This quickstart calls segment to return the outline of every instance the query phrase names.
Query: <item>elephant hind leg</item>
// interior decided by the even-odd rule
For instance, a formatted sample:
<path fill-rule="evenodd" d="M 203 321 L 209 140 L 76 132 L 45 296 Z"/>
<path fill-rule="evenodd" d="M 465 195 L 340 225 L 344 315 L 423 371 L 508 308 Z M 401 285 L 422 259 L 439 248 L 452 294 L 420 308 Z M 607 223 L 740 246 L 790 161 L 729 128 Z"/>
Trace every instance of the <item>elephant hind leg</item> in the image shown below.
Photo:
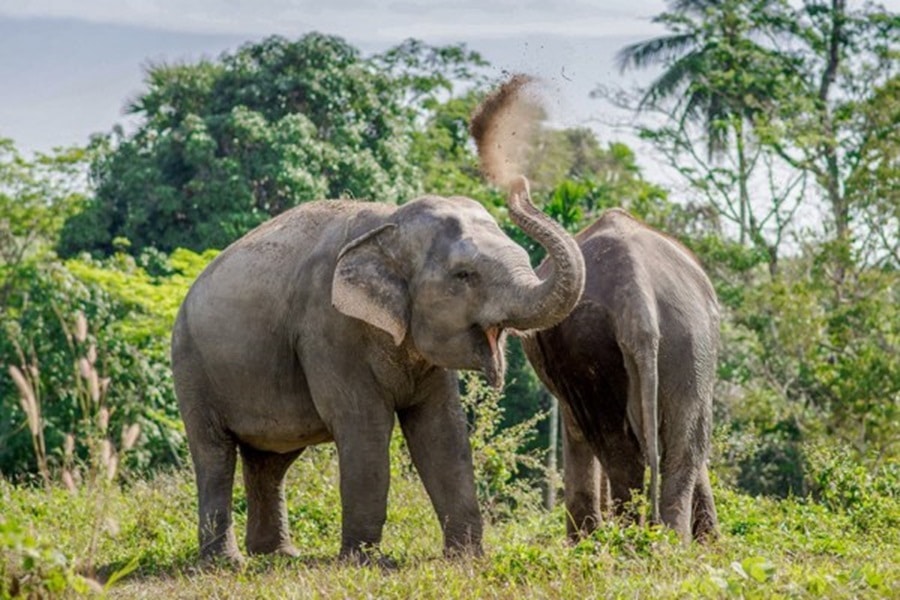
<path fill-rule="evenodd" d="M 661 504 L 660 509 L 662 522 L 676 531 L 681 539 L 686 543 L 690 541 L 692 530 L 692 513 L 694 494 L 700 468 L 687 450 L 679 454 L 675 452 L 667 452 L 663 460 L 662 469 Z"/>
<path fill-rule="evenodd" d="M 704 465 L 701 469 L 696 482 L 693 493 L 692 512 L 692 534 L 694 539 L 700 541 L 709 541 L 718 537 L 718 525 L 717 514 L 713 499 L 707 466 Z"/>
<path fill-rule="evenodd" d="M 284 492 L 284 477 L 287 470 L 303 450 L 283 454 L 261 451 L 243 445 L 240 447 L 243 466 L 243 474 L 247 498 L 248 514 L 246 537 L 247 553 L 254 554 L 278 553 L 296 557 L 298 552 L 291 543 Z"/>
<path fill-rule="evenodd" d="M 604 438 L 603 448 L 600 457 L 602 468 L 601 474 L 608 479 L 608 487 L 612 502 L 612 511 L 615 516 L 624 518 L 628 521 L 639 521 L 640 517 L 632 503 L 634 493 L 642 491 L 645 466 L 639 443 L 633 434 L 623 428 L 617 432 L 607 432 Z"/>
<path fill-rule="evenodd" d="M 199 530 L 198 534 L 201 560 L 206 561 L 222 558 L 235 564 L 243 563 L 243 559 L 237 545 L 232 522 L 232 495 L 236 462 L 236 445 L 231 439 L 221 439 L 216 441 L 192 439 L 189 435 L 190 449 L 195 469 L 198 490 Z"/>
<path fill-rule="evenodd" d="M 602 511 L 608 509 L 608 502 L 604 505 L 602 493 L 609 491 L 602 487 L 601 478 L 605 479 L 593 450 L 571 419 L 564 417 L 563 447 L 564 453 L 564 491 L 567 514 L 567 534 L 570 541 L 574 543 L 592 533 L 600 523 Z"/>

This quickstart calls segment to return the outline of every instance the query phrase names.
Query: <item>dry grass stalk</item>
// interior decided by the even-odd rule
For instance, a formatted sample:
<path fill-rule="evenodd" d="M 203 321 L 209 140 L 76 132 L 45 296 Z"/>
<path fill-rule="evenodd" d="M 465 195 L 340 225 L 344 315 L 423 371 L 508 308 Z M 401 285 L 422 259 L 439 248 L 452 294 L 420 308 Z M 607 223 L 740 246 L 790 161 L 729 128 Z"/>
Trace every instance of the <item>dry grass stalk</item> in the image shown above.
<path fill-rule="evenodd" d="M 76 314 L 75 330 L 74 334 L 76 339 L 79 343 L 83 343 L 87 340 L 88 330 L 88 323 L 83 311 L 78 311 Z"/>
<path fill-rule="evenodd" d="M 26 420 L 31 436 L 39 471 L 45 486 L 49 489 L 50 485 L 50 478 L 43 429 L 40 400 L 37 391 L 39 372 L 35 366 L 26 367 L 22 369 L 12 364 L 9 368 L 9 372 L 19 392 L 21 406 L 26 415 Z M 20 350 L 20 358 L 24 358 Z"/>
<path fill-rule="evenodd" d="M 61 474 L 61 478 L 64 485 L 69 492 L 73 493 L 77 492 L 78 488 L 73 475 L 72 472 L 67 469 L 64 469 Z"/>
<path fill-rule="evenodd" d="M 101 451 L 100 456 L 100 465 L 106 468 L 110 462 L 113 452 L 111 442 L 107 439 L 102 439 L 100 446 Z"/>
<path fill-rule="evenodd" d="M 69 463 L 73 460 L 74 456 L 75 442 L 75 438 L 73 434 L 70 433 L 66 435 L 64 442 L 64 457 L 67 463 Z"/>
<path fill-rule="evenodd" d="M 30 431 L 32 436 L 37 436 L 40 428 L 40 411 L 35 392 L 33 387 L 19 368 L 14 365 L 10 365 L 9 371 L 12 378 L 20 393 L 20 402 L 25 413 Z"/>
<path fill-rule="evenodd" d="M 118 462 L 119 460 L 117 454 L 113 453 L 110 457 L 106 465 L 107 469 L 106 474 L 107 480 L 111 482 L 115 477 L 117 473 Z"/>
<path fill-rule="evenodd" d="M 92 368 L 91 363 L 84 357 L 78 359 L 78 367 L 80 376 L 87 381 L 90 377 L 90 375 Z"/>
<path fill-rule="evenodd" d="M 109 410 L 105 406 L 100 408 L 98 412 L 98 427 L 102 433 L 106 433 L 109 423 L 109 416 L 110 418 Z"/>
<path fill-rule="evenodd" d="M 123 429 L 121 440 L 121 445 L 123 452 L 127 452 L 133 448 L 140 434 L 140 424 L 134 423 Z"/>

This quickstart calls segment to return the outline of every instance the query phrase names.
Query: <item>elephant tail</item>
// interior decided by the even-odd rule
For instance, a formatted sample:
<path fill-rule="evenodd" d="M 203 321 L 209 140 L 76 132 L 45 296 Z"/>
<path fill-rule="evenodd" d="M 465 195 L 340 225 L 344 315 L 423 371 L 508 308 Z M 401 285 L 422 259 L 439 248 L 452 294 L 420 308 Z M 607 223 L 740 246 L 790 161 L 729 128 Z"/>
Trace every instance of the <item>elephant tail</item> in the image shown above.
<path fill-rule="evenodd" d="M 658 386 L 659 381 L 658 368 L 658 339 L 653 339 L 651 343 L 646 344 L 636 356 L 636 360 L 640 386 L 642 435 L 646 457 L 650 470 L 649 500 L 651 511 L 651 519 L 653 523 L 660 523 L 660 468 Z"/>

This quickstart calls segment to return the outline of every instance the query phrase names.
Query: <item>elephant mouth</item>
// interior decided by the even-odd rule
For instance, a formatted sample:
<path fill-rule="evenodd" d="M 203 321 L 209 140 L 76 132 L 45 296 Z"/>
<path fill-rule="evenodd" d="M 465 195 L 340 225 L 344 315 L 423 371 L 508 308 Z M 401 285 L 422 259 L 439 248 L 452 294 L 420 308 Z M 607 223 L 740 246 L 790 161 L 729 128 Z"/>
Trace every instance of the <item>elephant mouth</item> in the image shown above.
<path fill-rule="evenodd" d="M 503 342 L 506 334 L 504 329 L 497 325 L 483 327 L 483 334 L 486 339 L 488 352 L 484 359 L 482 369 L 489 385 L 495 389 L 500 389 L 504 383 L 505 375 L 505 356 L 503 350 Z"/>

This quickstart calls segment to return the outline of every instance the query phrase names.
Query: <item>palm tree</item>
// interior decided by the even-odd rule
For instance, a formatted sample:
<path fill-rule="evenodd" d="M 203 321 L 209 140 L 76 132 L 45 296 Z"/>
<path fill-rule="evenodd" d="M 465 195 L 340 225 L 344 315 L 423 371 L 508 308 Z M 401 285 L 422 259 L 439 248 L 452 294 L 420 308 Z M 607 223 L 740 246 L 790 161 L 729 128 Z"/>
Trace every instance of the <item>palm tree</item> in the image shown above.
<path fill-rule="evenodd" d="M 761 44 L 766 36 L 775 35 L 784 24 L 783 0 L 670 0 L 670 9 L 653 20 L 665 25 L 672 33 L 627 46 L 618 53 L 617 60 L 621 70 L 645 68 L 657 64 L 663 65 L 663 71 L 647 88 L 637 109 L 664 108 L 675 119 L 682 134 L 691 125 L 702 125 L 708 159 L 722 157 L 730 149 L 733 137 L 738 172 L 740 241 L 745 243 L 748 233 L 752 239 L 759 235 L 750 206 L 747 182 L 754 163 L 747 157 L 748 125 L 766 109 L 777 94 L 778 73 L 786 72 L 785 56 Z"/>

